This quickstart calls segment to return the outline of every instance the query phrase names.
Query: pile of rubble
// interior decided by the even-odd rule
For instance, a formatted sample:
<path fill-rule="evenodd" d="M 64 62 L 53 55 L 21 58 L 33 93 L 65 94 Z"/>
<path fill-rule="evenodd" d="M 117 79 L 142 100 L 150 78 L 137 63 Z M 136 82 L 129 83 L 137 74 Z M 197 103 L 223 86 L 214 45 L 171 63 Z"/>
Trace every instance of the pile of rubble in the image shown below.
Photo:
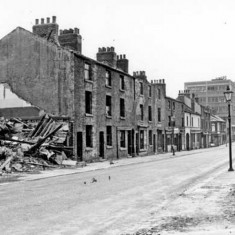
<path fill-rule="evenodd" d="M 67 166 L 75 166 L 77 162 L 73 160 L 73 148 L 65 145 L 69 132 L 68 123 L 58 123 L 49 115 L 45 114 L 38 123 L 27 123 L 17 118 L 13 118 L 9 120 L 2 118 L 0 120 L 0 174 L 4 173 L 21 172 L 32 172 L 51 168 L 55 168 Z"/>

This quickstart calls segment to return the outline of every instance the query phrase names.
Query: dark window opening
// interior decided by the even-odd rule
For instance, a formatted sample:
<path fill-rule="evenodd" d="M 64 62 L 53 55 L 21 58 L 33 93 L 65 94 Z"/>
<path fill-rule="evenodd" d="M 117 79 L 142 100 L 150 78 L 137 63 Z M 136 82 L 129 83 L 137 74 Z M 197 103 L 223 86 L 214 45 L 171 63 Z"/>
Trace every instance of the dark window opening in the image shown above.
<path fill-rule="evenodd" d="M 152 89 L 151 88 L 153 87 L 149 86 L 148 87 L 148 93 L 149 97 L 152 97 Z"/>
<path fill-rule="evenodd" d="M 161 122 L 161 108 L 158 108 L 158 122 Z"/>
<path fill-rule="evenodd" d="M 85 110 L 87 114 L 92 114 L 92 92 L 88 91 L 85 91 Z"/>
<path fill-rule="evenodd" d="M 91 68 L 90 64 L 86 63 L 85 64 L 85 70 L 84 71 L 85 75 L 85 79 L 88 80 L 92 80 L 91 72 Z"/>
<path fill-rule="evenodd" d="M 153 144 L 152 131 L 153 130 L 149 130 L 149 145 L 152 145 Z"/>
<path fill-rule="evenodd" d="M 92 138 L 92 125 L 86 125 L 86 147 L 93 147 Z"/>
<path fill-rule="evenodd" d="M 144 130 L 140 130 L 140 149 L 144 149 Z"/>
<path fill-rule="evenodd" d="M 143 84 L 144 83 L 140 82 L 140 95 L 143 95 Z"/>
<path fill-rule="evenodd" d="M 150 106 L 149 105 L 148 110 L 149 121 L 152 121 L 152 107 Z"/>
<path fill-rule="evenodd" d="M 161 99 L 161 91 L 158 87 L 158 99 Z"/>
<path fill-rule="evenodd" d="M 111 96 L 106 96 L 106 114 L 107 116 L 111 116 L 112 114 L 112 105 Z"/>
<path fill-rule="evenodd" d="M 106 129 L 107 140 L 107 144 L 108 146 L 112 146 L 112 126 L 107 126 Z"/>
<path fill-rule="evenodd" d="M 106 71 L 106 75 L 105 73 L 106 79 L 106 86 L 110 86 L 110 88 L 112 84 L 111 81 L 111 72 L 110 71 Z"/>
<path fill-rule="evenodd" d="M 143 106 L 144 105 L 140 104 L 140 115 L 142 122 L 144 119 L 144 113 Z"/>
<path fill-rule="evenodd" d="M 121 90 L 125 90 L 125 83 L 124 76 L 122 75 L 120 75 L 120 88 Z"/>
<path fill-rule="evenodd" d="M 125 101 L 122 97 L 120 100 L 120 117 L 125 117 Z"/>

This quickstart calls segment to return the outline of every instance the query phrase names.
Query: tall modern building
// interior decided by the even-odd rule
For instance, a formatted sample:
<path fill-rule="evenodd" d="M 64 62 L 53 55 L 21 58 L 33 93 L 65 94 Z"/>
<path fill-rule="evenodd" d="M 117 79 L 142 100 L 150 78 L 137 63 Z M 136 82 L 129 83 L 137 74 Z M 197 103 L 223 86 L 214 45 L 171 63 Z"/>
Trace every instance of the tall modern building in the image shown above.
<path fill-rule="evenodd" d="M 227 120 L 228 114 L 228 106 L 225 100 L 224 95 L 224 91 L 226 91 L 228 85 L 232 91 L 235 92 L 235 82 L 232 81 L 225 76 L 221 77 L 220 77 L 210 80 L 212 81 L 207 81 L 187 82 L 183 85 L 185 89 L 190 91 L 190 93 L 194 93 L 198 98 L 198 102 L 203 105 L 211 107 L 214 110 L 215 114 L 224 119 Z M 235 93 L 232 98 L 231 109 L 232 123 L 235 124 Z"/>

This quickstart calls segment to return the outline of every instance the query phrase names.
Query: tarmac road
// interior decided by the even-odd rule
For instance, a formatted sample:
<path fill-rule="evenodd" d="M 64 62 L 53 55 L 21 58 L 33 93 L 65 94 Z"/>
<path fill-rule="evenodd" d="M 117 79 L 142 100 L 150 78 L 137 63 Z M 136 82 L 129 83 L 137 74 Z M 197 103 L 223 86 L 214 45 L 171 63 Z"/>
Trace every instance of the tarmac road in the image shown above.
<path fill-rule="evenodd" d="M 179 157 L 164 159 L 160 161 L 154 161 L 111 168 L 58 177 L 48 178 L 35 181 L 26 181 L 16 182 L 0 186 L 0 228 L 1 234 L 22 234 L 26 235 L 43 234 L 56 234 L 107 235 L 132 233 L 136 231 L 148 222 L 150 218 L 164 207 L 171 201 L 175 199 L 186 190 L 200 183 L 222 169 L 227 170 L 228 166 L 228 147 L 223 146 L 218 148 L 212 148 L 192 154 Z M 91 183 L 93 177 L 98 181 Z"/>

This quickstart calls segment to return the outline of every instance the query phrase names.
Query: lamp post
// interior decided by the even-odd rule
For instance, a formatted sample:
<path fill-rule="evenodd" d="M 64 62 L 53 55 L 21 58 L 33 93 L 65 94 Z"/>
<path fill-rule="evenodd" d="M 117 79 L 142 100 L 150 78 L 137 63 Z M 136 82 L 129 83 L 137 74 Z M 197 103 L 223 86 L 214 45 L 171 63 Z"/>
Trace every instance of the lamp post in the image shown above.
<path fill-rule="evenodd" d="M 174 142 L 174 131 L 175 117 L 176 116 L 172 115 L 171 118 L 172 133 L 172 149 L 173 155 L 175 155 Z"/>
<path fill-rule="evenodd" d="M 228 103 L 228 115 L 229 131 L 229 167 L 228 171 L 235 171 L 233 170 L 232 161 L 232 151 L 231 134 L 231 121 L 230 106 L 232 98 L 233 91 L 230 90 L 229 86 L 227 86 L 227 89 L 224 93 L 225 98 L 227 103 Z"/>

